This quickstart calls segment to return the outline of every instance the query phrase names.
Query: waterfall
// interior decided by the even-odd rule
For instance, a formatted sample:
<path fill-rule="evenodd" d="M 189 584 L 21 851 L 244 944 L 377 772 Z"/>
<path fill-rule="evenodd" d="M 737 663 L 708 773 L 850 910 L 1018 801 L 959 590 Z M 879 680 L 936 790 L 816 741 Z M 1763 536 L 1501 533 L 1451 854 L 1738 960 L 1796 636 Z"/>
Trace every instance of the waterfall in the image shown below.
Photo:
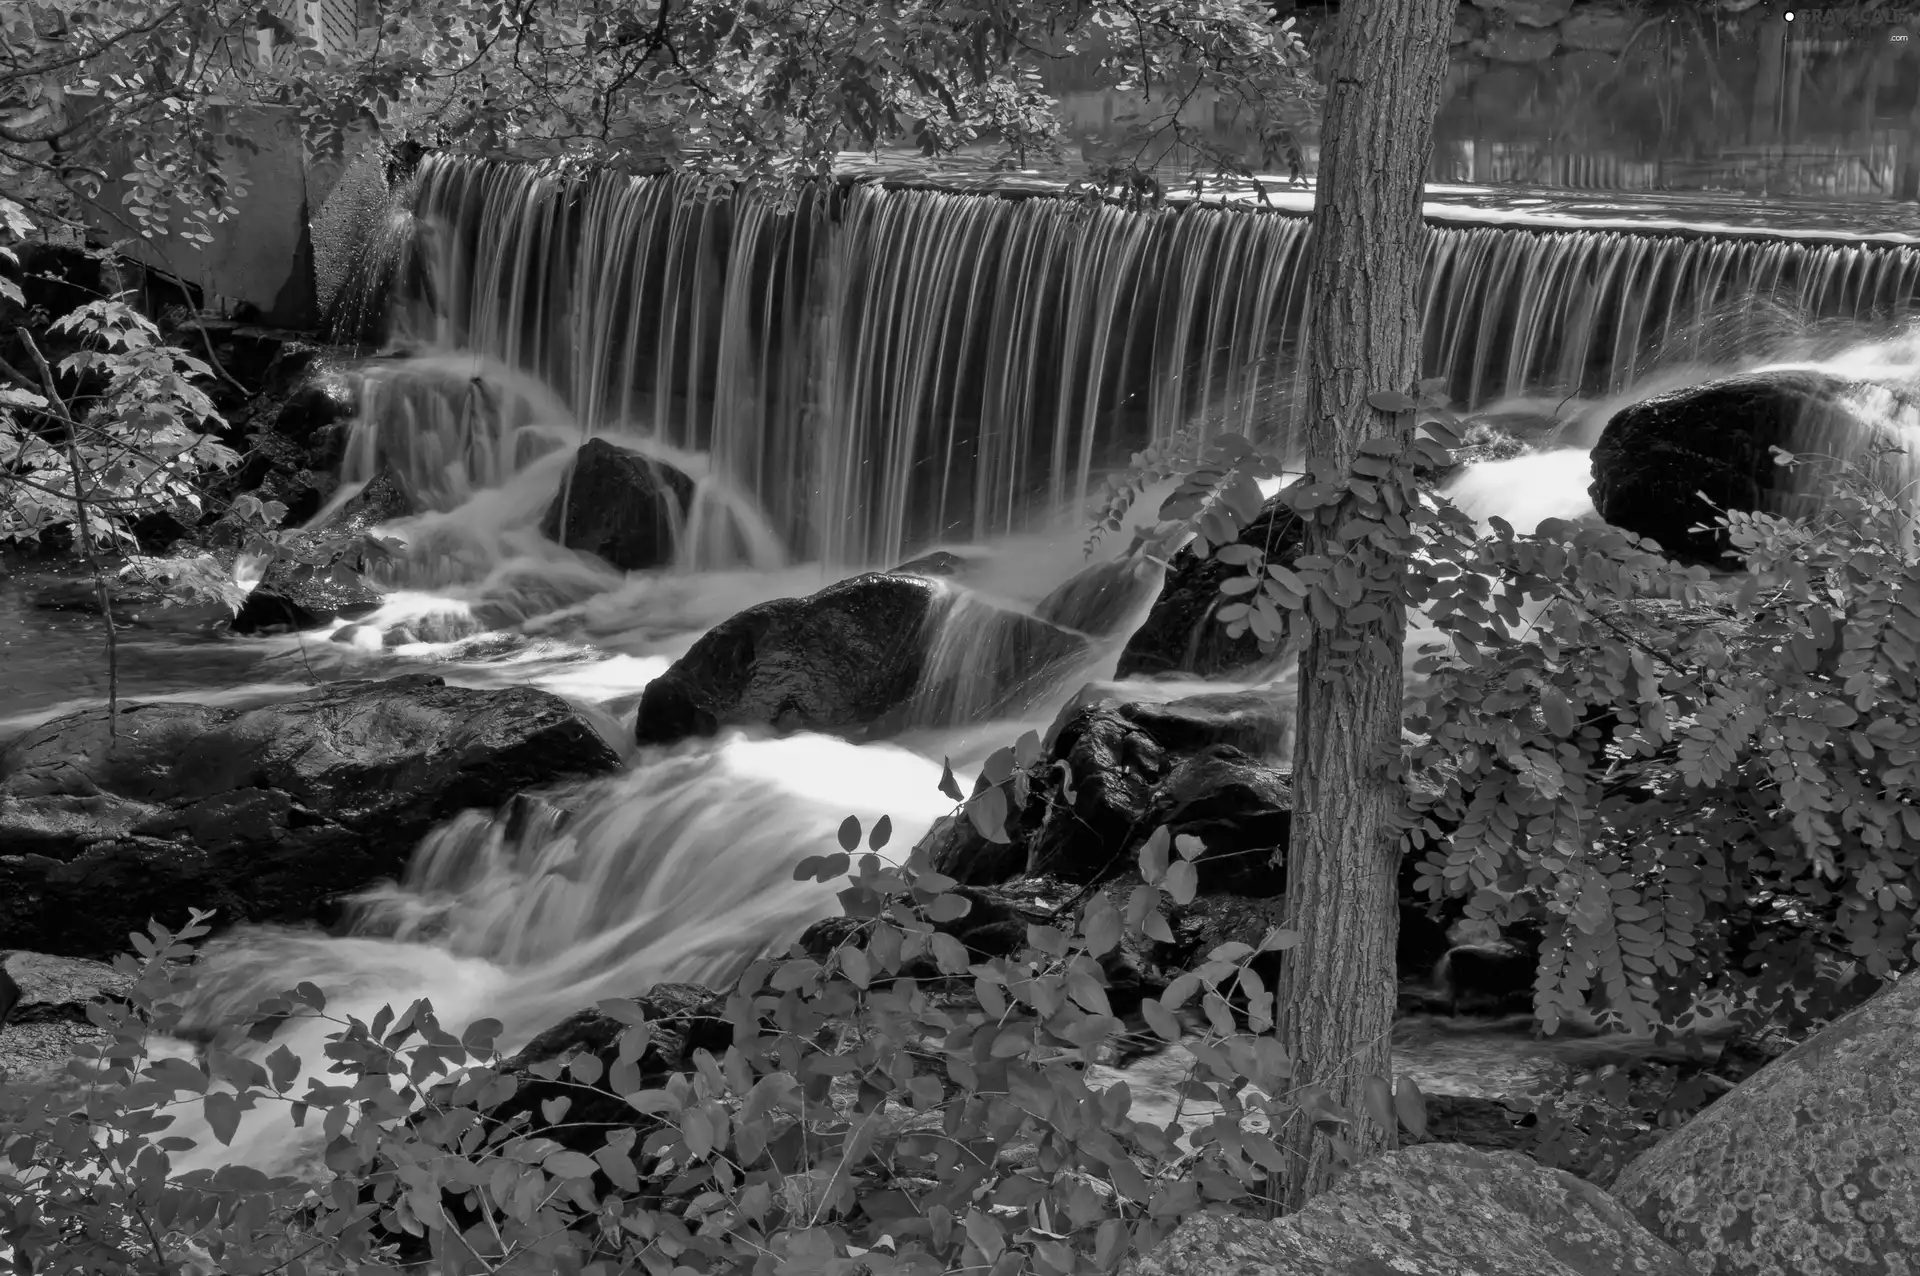
<path fill-rule="evenodd" d="M 735 735 L 652 758 L 646 766 L 557 795 L 557 804 L 530 799 L 497 816 L 469 811 L 432 832 L 414 856 L 403 881 L 372 888 L 358 899 L 352 935 L 340 937 L 278 927 L 242 928 L 210 944 L 183 1027 L 194 1037 L 244 1019 L 260 1001 L 305 978 L 327 990 L 331 1012 L 369 1019 L 383 1004 L 402 1010 L 416 998 L 430 997 L 445 1026 L 458 1033 L 482 1015 L 501 1022 L 503 1047 L 511 1051 L 560 1018 L 604 998 L 634 996 L 661 980 L 725 985 L 757 953 L 784 949 L 813 919 L 834 913 L 835 884 L 793 880 L 798 859 L 839 849 L 835 830 L 849 813 L 870 828 L 882 814 L 891 819 L 902 855 L 952 803 L 938 792 L 939 764 L 888 744 L 857 746 L 816 736 L 764 741 Z M 234 1160 L 274 1170 L 296 1170 L 316 1153 L 316 1139 L 293 1132 L 276 1109 L 248 1113 L 231 1150 L 206 1141 L 198 1112 L 183 1112 L 177 1130 L 204 1142 L 175 1165 L 210 1169 Z M 303 1061 L 308 1075 L 328 1081 L 323 1050 L 328 1024 L 294 1023 L 271 1043 L 242 1047 L 258 1057 L 284 1043 Z"/>
<path fill-rule="evenodd" d="M 875 566 L 936 538 L 984 538 L 1027 530 L 1035 513 L 1082 502 L 1102 473 L 1184 426 L 1284 439 L 1295 394 L 1294 357 L 1306 325 L 1306 219 L 1239 208 L 1187 207 L 1144 213 L 1053 198 L 1012 199 L 868 185 L 807 191 L 790 210 L 748 198 L 701 203 L 673 179 L 561 174 L 543 167 L 437 155 L 425 161 L 409 192 L 421 269 L 370 272 L 397 281 L 393 310 L 400 343 L 476 352 L 539 379 L 589 428 L 630 428 L 664 445 L 704 454 L 756 501 L 799 557 Z M 1423 305 L 1426 367 L 1467 407 L 1511 398 L 1614 394 L 1663 364 L 1745 347 L 1781 329 L 1780 319 L 1891 323 L 1920 304 L 1920 248 L 1717 236 L 1443 226 L 1433 229 Z"/>

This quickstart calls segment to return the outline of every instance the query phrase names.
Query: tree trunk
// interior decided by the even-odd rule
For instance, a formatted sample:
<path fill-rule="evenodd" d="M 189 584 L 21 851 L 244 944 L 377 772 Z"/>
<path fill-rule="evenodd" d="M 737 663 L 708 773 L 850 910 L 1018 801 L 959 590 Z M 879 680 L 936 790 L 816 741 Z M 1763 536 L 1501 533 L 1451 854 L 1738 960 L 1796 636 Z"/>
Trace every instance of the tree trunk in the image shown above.
<path fill-rule="evenodd" d="M 1334 27 L 1314 216 L 1304 412 L 1310 471 L 1321 481 L 1343 480 L 1361 439 L 1411 432 L 1412 414 L 1389 415 L 1366 403 L 1375 391 L 1412 393 L 1419 375 L 1421 286 L 1427 234 L 1420 210 L 1456 0 L 1346 0 Z M 1404 613 L 1397 607 L 1369 628 L 1385 641 L 1342 656 L 1346 669 L 1332 677 L 1337 636 L 1315 624 L 1301 658 L 1293 830 L 1288 857 L 1287 924 L 1303 937 L 1281 975 L 1282 1036 L 1296 1062 L 1296 1085 L 1323 1084 L 1354 1119 L 1341 1138 L 1358 1158 L 1392 1146 L 1395 1133 L 1370 1121 L 1360 1094 L 1364 1076 L 1391 1077 L 1389 1033 L 1396 997 L 1397 868 L 1401 846 L 1390 821 L 1400 799 L 1380 751 L 1398 741 L 1403 708 Z M 1328 1185 L 1337 1171 L 1341 1150 L 1296 1119 L 1283 1133 L 1292 1166 L 1278 1185 L 1280 1204 L 1291 1210 Z M 1337 522 L 1309 523 L 1310 553 L 1323 553 Z"/>

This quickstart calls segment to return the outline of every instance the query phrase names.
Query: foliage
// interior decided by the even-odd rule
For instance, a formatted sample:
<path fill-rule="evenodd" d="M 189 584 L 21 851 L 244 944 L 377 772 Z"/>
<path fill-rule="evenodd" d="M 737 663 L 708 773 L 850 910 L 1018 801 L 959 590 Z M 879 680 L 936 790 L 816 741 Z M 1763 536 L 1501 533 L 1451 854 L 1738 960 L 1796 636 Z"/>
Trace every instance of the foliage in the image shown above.
<path fill-rule="evenodd" d="M 1623 530 L 1549 520 L 1525 536 L 1496 518 L 1486 534 L 1448 502 L 1420 489 L 1417 468 L 1440 469 L 1458 436 L 1452 414 L 1385 391 L 1372 404 L 1385 412 L 1423 412 L 1429 433 L 1404 448 L 1390 438 L 1366 441 L 1343 481 L 1297 481 L 1274 498 L 1309 518 L 1332 519 L 1326 553 L 1277 563 L 1233 538 L 1257 508 L 1252 481 L 1283 474 L 1281 457 L 1235 437 L 1210 440 L 1206 458 L 1168 499 L 1153 535 L 1163 555 L 1181 541 L 1245 569 L 1224 583 L 1219 620 L 1273 643 L 1296 613 L 1337 631 L 1336 652 L 1384 638 L 1353 627 L 1397 624 L 1411 609 L 1432 633 L 1414 667 L 1403 742 L 1390 761 L 1406 787 L 1405 837 L 1428 893 L 1468 897 L 1468 918 L 1510 922 L 1532 913 L 1547 923 L 1535 1004 L 1544 1028 L 1591 1009 L 1604 1027 L 1689 1029 L 1711 1010 L 1798 1025 L 1833 1013 L 1867 986 L 1920 961 L 1912 877 L 1920 835 L 1920 573 L 1907 494 L 1877 487 L 1881 457 L 1830 468 L 1831 496 L 1804 520 L 1730 510 L 1715 518 L 1748 569 L 1730 582 L 1676 564 Z M 1136 490 L 1159 472 L 1151 459 L 1119 488 Z"/>
<path fill-rule="evenodd" d="M 209 224 L 230 215 L 244 192 L 219 158 L 254 147 L 248 133 L 266 107 L 321 155 L 340 155 L 352 138 L 459 148 L 528 150 L 596 162 L 648 161 L 707 175 L 718 183 L 753 181 L 779 186 L 824 172 L 838 151 L 907 143 L 931 156 L 997 142 L 1011 164 L 1055 151 L 1060 123 L 1038 77 L 1043 65 L 1069 55 L 1091 60 L 1115 86 L 1140 90 L 1148 104 L 1126 152 L 1105 158 L 1107 168 L 1139 166 L 1147 149 L 1171 139 L 1187 145 L 1202 165 L 1243 173 L 1243 161 L 1206 143 L 1179 115 L 1203 85 L 1218 97 L 1217 112 L 1246 120 L 1263 136 L 1280 131 L 1309 93 L 1304 53 L 1290 21 L 1279 24 L 1254 0 L 1035 0 L 982 6 L 942 0 L 850 4 L 773 0 L 742 6 L 723 0 L 570 0 L 538 5 L 481 4 L 470 0 L 373 0 L 351 44 L 322 43 L 251 0 L 180 0 L 160 6 L 116 0 L 37 0 L 9 7 L 0 32 L 0 189 L 46 214 L 79 224 L 82 201 L 109 197 L 118 182 L 133 232 L 209 242 Z"/>
<path fill-rule="evenodd" d="M 947 931 L 971 906 L 952 881 L 917 864 L 883 864 L 887 820 L 866 833 L 851 818 L 840 832 L 845 853 L 803 861 L 795 876 L 848 880 L 840 897 L 850 922 L 833 948 L 754 962 L 724 1001 L 733 1044 L 720 1055 L 696 1051 L 691 1070 L 662 1076 L 643 1004 L 603 1001 L 598 1010 L 622 1025 L 610 1050 L 505 1067 L 491 1020 L 452 1035 L 424 1002 L 364 1022 L 328 1016 L 324 995 L 310 984 L 260 1006 L 260 1024 L 230 1032 L 189 1059 L 160 1047 L 189 988 L 188 942 L 206 933 L 202 914 L 182 933 L 133 937 L 144 960 L 128 1007 L 96 1005 L 88 1013 L 111 1039 L 68 1068 L 82 1101 L 47 1094 L 0 1131 L 6 1205 L 0 1232 L 24 1271 L 193 1272 L 201 1259 L 225 1273 L 393 1270 L 424 1247 L 446 1271 L 873 1273 L 1103 1271 L 1196 1210 L 1256 1195 L 1281 1156 L 1271 1132 L 1290 1120 L 1336 1128 L 1351 1119 L 1289 1061 L 1272 1034 L 1273 998 L 1252 968 L 1252 945 L 1226 944 L 1141 1007 L 1148 1028 L 1169 1043 L 1182 1037 L 1182 1006 L 1197 1000 L 1207 1025 L 1180 1093 L 1217 1111 L 1183 1130 L 1137 1110 L 1125 1081 L 1099 1086 L 1086 1066 L 1127 1027 L 1109 1004 L 1107 969 L 1127 937 L 1166 928 L 1160 901 L 1192 898 L 1199 842 L 1158 831 L 1139 854 L 1142 880 L 1123 909 L 1099 892 L 1049 925 L 1033 925 L 1017 957 L 981 961 Z M 230 1165 L 217 1171 L 176 1169 L 193 1127 L 224 1145 L 278 1109 L 307 1132 L 325 1168 L 308 1181 Z M 289 1022 L 313 1017 L 331 1023 L 325 1073 L 272 1040 Z M 1418 1092 L 1375 1078 L 1368 1092 L 1378 1120 L 1424 1126 Z M 629 1123 L 613 1130 L 568 1116 L 611 1098 Z M 530 1083 L 545 1097 L 510 1119 L 508 1100 Z M 1261 950 L 1284 950 L 1295 937 L 1274 929 Z M 287 1135 L 242 1140 L 259 1148 Z"/>
<path fill-rule="evenodd" d="M 121 298 L 93 301 L 53 321 L 51 331 L 76 337 L 84 346 L 60 361 L 57 369 L 80 387 L 65 393 L 28 335 L 24 339 L 41 366 L 38 387 L 27 372 L 9 365 L 0 368 L 13 383 L 0 386 L 0 484 L 8 489 L 0 507 L 0 541 L 35 540 L 52 527 L 78 526 L 84 504 L 92 517 L 90 534 L 103 547 L 137 546 L 132 524 L 147 514 L 180 510 L 186 523 L 197 522 L 201 511 L 200 479 L 206 470 L 230 467 L 238 456 L 214 437 L 224 423 L 195 381 L 212 370 L 180 348 L 164 343 L 156 326 Z"/>
<path fill-rule="evenodd" d="M 25 368 L 0 358 L 0 544 L 38 542 L 54 529 L 71 532 L 75 549 L 85 558 L 102 551 L 123 556 L 122 579 L 160 587 L 173 602 L 216 601 L 237 612 L 248 591 L 234 579 L 232 567 L 212 554 L 159 558 L 143 553 L 138 527 L 149 516 L 167 515 L 184 528 L 207 521 L 209 480 L 244 459 L 221 439 L 232 432 L 204 389 L 214 375 L 211 366 L 165 336 L 124 294 L 95 298 L 58 317 L 30 311 L 14 337 L 29 359 Z M 227 549 L 263 563 L 289 561 L 295 581 L 318 572 L 343 576 L 367 571 L 390 554 L 392 544 L 361 533 L 283 531 L 284 504 L 243 493 L 219 510 L 216 539 Z M 0 198 L 0 218 L 10 242 L 0 242 L 0 259 L 19 267 L 15 246 L 34 232 L 34 223 L 20 207 Z M 24 307 L 27 298 L 17 283 L 0 275 L 0 300 Z M 59 341 L 71 351 L 51 364 L 39 347 L 39 339 Z M 88 249 L 86 255 L 111 264 L 110 250 Z"/>
<path fill-rule="evenodd" d="M 1882 980 L 1918 958 L 1910 873 L 1920 841 L 1920 696 L 1920 559 L 1913 551 L 1904 495 L 1875 490 L 1863 470 L 1846 465 L 1818 515 L 1802 521 L 1732 511 L 1717 518 L 1750 570 L 1727 587 L 1672 564 L 1619 531 L 1546 524 L 1530 538 L 1503 527 L 1433 570 L 1433 586 L 1480 577 L 1500 584 L 1483 599 L 1459 588 L 1430 595 L 1429 615 L 1454 649 L 1430 653 L 1431 685 L 1412 707 L 1410 765 L 1439 783 L 1413 810 L 1431 834 L 1447 827 L 1447 847 L 1422 861 L 1433 887 L 1480 890 L 1472 911 L 1511 910 L 1495 898 L 1509 894 L 1545 909 L 1549 922 L 1536 1001 L 1546 1026 L 1596 996 L 1604 1023 L 1687 1025 L 1704 994 L 1723 990 L 1744 1010 L 1796 1019 L 1831 1014 L 1844 986 L 1831 976 L 1835 956 Z"/>

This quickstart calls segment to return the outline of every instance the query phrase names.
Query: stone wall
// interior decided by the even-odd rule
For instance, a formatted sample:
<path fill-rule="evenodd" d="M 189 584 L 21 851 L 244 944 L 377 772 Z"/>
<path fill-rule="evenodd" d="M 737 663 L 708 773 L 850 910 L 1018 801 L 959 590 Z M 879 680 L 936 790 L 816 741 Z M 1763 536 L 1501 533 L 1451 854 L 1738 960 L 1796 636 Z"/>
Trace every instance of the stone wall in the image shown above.
<path fill-rule="evenodd" d="M 229 310 L 252 308 L 250 317 L 278 327 L 311 328 L 316 320 L 313 262 L 308 228 L 308 173 L 300 142 L 279 115 L 261 110 L 238 126 L 259 148 L 229 155 L 225 165 L 247 188 L 234 219 L 212 226 L 212 244 L 187 239 L 176 222 L 171 235 L 158 241 L 143 240 L 126 206 L 127 182 L 111 181 L 87 210 L 102 242 L 131 241 L 130 253 L 145 263 L 182 277 L 201 288 L 208 306 Z"/>

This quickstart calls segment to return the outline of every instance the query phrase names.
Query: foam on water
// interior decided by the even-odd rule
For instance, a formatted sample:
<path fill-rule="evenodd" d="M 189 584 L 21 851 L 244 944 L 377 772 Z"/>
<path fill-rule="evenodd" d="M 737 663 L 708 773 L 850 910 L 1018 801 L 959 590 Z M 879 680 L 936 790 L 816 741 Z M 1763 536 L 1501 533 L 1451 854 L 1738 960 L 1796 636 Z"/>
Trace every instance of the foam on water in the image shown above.
<path fill-rule="evenodd" d="M 1572 521 L 1595 516 L 1595 511 L 1586 487 L 1592 477 L 1588 449 L 1562 448 L 1467 466 L 1443 488 L 1443 495 L 1485 527 L 1491 517 L 1500 516 L 1523 534 L 1529 533 L 1549 517 Z"/>
<path fill-rule="evenodd" d="M 652 756 L 625 773 L 502 817 L 471 811 L 433 832 L 417 852 L 403 881 L 365 893 L 347 937 L 278 928 L 244 928 L 210 946 L 186 1029 L 210 1030 L 240 1021 L 261 1000 L 305 979 L 328 993 L 330 1015 L 369 1019 L 380 1007 L 430 999 L 443 1025 L 456 1033 L 483 1016 L 503 1023 L 502 1047 L 511 1050 L 564 1015 L 604 998 L 636 995 L 659 980 L 722 984 L 756 953 L 786 946 L 813 919 L 833 912 L 835 885 L 792 880 L 798 859 L 837 850 L 836 829 L 850 813 L 869 828 L 884 814 L 894 826 L 891 850 L 904 853 L 952 803 L 938 793 L 940 764 L 891 744 L 856 745 L 815 735 L 761 740 L 738 734 Z M 295 1169 L 310 1152 L 271 1110 L 252 1117 L 229 1153 L 208 1145 L 193 1154 L 211 1165 L 232 1157 L 263 1167 Z M 306 1023 L 255 1049 L 261 1056 L 284 1042 L 319 1077 L 326 1024 Z M 178 1132 L 194 1138 L 197 1118 L 189 1117 Z"/>
<path fill-rule="evenodd" d="M 936 791 L 943 757 L 965 772 L 1026 729 L 1044 730 L 1080 683 L 1112 675 L 1117 648 L 1155 592 L 1147 577 L 1109 607 L 1075 600 L 1070 627 L 1121 620 L 1044 678 L 1006 681 L 1005 616 L 1034 609 L 1087 566 L 1084 513 L 1070 504 L 1033 532 L 940 545 L 968 559 L 959 580 L 944 585 L 928 683 L 912 725 L 891 743 L 858 745 L 814 735 L 769 740 L 739 734 L 666 751 L 633 751 L 631 711 L 646 684 L 712 626 L 754 603 L 808 594 L 858 567 L 791 563 L 764 518 L 702 458 L 617 426 L 607 437 L 682 467 L 703 492 L 672 569 L 628 574 L 549 542 L 538 530 L 583 431 L 557 396 L 526 375 L 471 356 L 426 355 L 377 367 L 343 478 L 360 483 L 385 465 L 423 496 L 424 511 L 381 529 L 404 543 L 378 611 L 319 633 L 256 642 L 289 676 L 178 699 L 273 698 L 318 677 L 378 676 L 423 664 L 466 686 L 539 685 L 574 700 L 632 759 L 624 774 L 568 791 L 552 810 L 526 803 L 507 815 L 468 813 L 432 832 L 400 881 L 366 893 L 347 934 L 244 928 L 214 945 L 192 1015 L 204 1027 L 234 1021 L 261 998 L 303 979 L 326 989 L 336 1011 L 362 1017 L 427 996 L 452 1030 L 483 1016 L 502 1020 L 509 1047 L 599 997 L 633 995 L 657 980 L 722 981 L 755 953 L 787 942 L 833 906 L 832 887 L 791 880 L 798 858 L 835 849 L 834 830 L 847 815 L 894 821 L 893 848 L 903 853 L 951 803 Z M 1503 516 L 1524 534 L 1544 518 L 1590 517 L 1587 450 L 1606 416 L 1631 399 L 1748 366 L 1749 362 L 1658 373 L 1619 397 L 1554 403 L 1560 447 L 1465 468 L 1445 489 L 1475 519 Z M 1920 339 L 1765 353 L 1773 360 L 1804 354 L 1817 369 L 1884 382 L 1911 381 Z M 284 1167 L 305 1154 L 274 1116 L 251 1116 L 234 1151 L 194 1154 Z M 1172 680 L 1121 686 L 1119 693 L 1148 699 L 1229 689 L 1224 683 Z M 1101 540 L 1100 554 L 1115 553 L 1159 507 L 1160 490 L 1138 502 L 1126 528 Z M 315 1062 L 325 1027 L 298 1026 L 287 1044 Z M 1283 669 L 1261 689 L 1290 695 L 1293 674 Z"/>

